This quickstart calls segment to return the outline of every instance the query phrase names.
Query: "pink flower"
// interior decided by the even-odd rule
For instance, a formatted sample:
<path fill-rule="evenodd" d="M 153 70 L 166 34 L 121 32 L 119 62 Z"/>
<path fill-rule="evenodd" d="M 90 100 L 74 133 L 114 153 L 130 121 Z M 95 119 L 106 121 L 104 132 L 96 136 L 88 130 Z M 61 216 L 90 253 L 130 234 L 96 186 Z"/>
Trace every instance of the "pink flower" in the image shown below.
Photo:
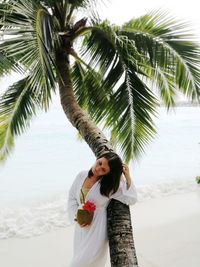
<path fill-rule="evenodd" d="M 90 213 L 94 212 L 96 208 L 95 204 L 89 201 L 87 201 L 83 206 L 82 208 L 85 210 L 86 210 Z"/>

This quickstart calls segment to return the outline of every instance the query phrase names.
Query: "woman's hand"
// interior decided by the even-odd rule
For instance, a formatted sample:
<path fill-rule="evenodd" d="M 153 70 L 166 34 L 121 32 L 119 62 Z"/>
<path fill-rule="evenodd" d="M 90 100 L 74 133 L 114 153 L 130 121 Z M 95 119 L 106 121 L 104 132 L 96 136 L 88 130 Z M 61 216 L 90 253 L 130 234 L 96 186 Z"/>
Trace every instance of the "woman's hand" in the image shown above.
<path fill-rule="evenodd" d="M 126 179 L 127 181 L 127 179 L 131 179 L 128 165 L 123 163 L 123 173 Z"/>
<path fill-rule="evenodd" d="M 128 165 L 127 164 L 123 164 L 123 173 L 125 177 L 127 186 L 127 190 L 130 186 L 131 184 L 131 178 Z"/>
<path fill-rule="evenodd" d="M 75 217 L 74 221 L 76 221 L 80 226 L 81 227 L 85 227 L 90 225 L 86 223 L 81 224 L 80 225 Z"/>
<path fill-rule="evenodd" d="M 89 224 L 85 223 L 81 224 L 80 225 L 79 223 L 80 227 L 84 228 L 83 227 L 89 226 Z"/>

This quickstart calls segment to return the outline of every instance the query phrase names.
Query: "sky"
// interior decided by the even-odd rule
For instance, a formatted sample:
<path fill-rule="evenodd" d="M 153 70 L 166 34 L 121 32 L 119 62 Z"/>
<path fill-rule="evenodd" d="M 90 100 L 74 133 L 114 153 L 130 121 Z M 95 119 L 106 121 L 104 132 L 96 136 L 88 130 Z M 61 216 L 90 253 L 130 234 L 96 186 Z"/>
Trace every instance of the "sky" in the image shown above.
<path fill-rule="evenodd" d="M 185 20 L 191 22 L 194 27 L 198 31 L 200 37 L 200 30 L 197 28 L 200 28 L 200 23 L 199 8 L 198 1 L 196 0 L 185 1 L 181 0 L 142 0 L 138 1 L 132 0 L 104 0 L 104 5 L 101 5 L 100 11 L 101 17 L 108 18 L 113 22 L 117 24 L 121 24 L 126 21 L 134 17 L 137 17 L 145 14 L 150 11 L 160 9 L 164 10 L 169 11 L 170 14 L 176 18 L 184 19 Z"/>

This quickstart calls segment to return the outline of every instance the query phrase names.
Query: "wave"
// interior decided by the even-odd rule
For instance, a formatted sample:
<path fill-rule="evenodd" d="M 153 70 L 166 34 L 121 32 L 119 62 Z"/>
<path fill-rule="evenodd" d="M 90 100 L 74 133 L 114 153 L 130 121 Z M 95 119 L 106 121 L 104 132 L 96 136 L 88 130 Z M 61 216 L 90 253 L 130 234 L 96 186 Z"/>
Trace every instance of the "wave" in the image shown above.
<path fill-rule="evenodd" d="M 67 206 L 67 194 L 60 194 L 52 198 L 41 201 L 40 202 L 36 201 L 30 205 L 26 206 L 14 207 L 0 207 L 0 239 L 5 239 L 13 237 L 24 238 L 28 238 L 34 236 L 40 235 L 55 229 L 62 227 L 67 227 L 69 223 L 66 206 Z M 152 199 L 163 197 L 171 195 L 178 194 L 193 192 L 199 190 L 199 185 L 197 185 L 195 181 L 183 181 L 182 183 L 178 182 L 147 185 L 137 186 L 138 198 L 138 202 L 146 201 Z"/>
<path fill-rule="evenodd" d="M 189 181 L 185 181 L 179 182 L 181 181 L 175 181 L 173 182 L 156 184 L 140 186 L 137 187 L 138 196 L 138 200 L 139 202 L 146 201 L 152 199 L 164 197 L 172 195 L 179 194 L 194 192 L 199 191 L 200 184 L 199 186 L 196 182 L 197 181 L 191 180 Z"/>

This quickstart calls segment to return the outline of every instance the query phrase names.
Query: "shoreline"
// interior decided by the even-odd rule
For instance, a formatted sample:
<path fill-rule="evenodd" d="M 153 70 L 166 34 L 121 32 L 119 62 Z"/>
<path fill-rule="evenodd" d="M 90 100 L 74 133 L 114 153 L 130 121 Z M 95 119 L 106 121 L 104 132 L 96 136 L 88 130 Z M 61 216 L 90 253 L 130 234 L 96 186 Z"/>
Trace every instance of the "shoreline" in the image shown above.
<path fill-rule="evenodd" d="M 140 267 L 200 267 L 199 249 L 200 245 L 199 227 L 200 217 L 200 207 L 199 203 L 200 197 L 200 192 L 190 192 L 192 193 L 181 194 L 148 200 L 144 202 L 139 202 L 135 205 L 131 207 L 131 212 L 134 238 L 136 250 Z M 68 267 L 72 254 L 73 232 L 74 226 L 67 226 L 42 235 L 28 238 L 12 238 L 0 240 L 0 264 L 4 267 L 42 267 L 46 266 L 51 267 Z M 110 267 L 109 258 L 106 267 Z"/>
<path fill-rule="evenodd" d="M 25 201 L 20 205 L 16 204 L 11 206 L 1 205 L 3 203 L 0 203 L 0 240 L 10 238 L 29 238 L 47 233 L 50 231 L 57 230 L 61 228 L 69 226 L 69 222 L 68 215 L 66 210 L 67 200 L 67 192 L 54 195 L 48 198 L 38 199 L 31 202 Z M 178 195 L 186 195 L 189 193 L 196 192 L 196 193 L 200 192 L 200 185 L 198 185 L 193 181 L 184 181 L 181 183 L 166 183 L 151 185 L 140 186 L 136 186 L 138 195 L 138 199 L 137 206 L 148 201 L 155 201 L 166 197 Z"/>

